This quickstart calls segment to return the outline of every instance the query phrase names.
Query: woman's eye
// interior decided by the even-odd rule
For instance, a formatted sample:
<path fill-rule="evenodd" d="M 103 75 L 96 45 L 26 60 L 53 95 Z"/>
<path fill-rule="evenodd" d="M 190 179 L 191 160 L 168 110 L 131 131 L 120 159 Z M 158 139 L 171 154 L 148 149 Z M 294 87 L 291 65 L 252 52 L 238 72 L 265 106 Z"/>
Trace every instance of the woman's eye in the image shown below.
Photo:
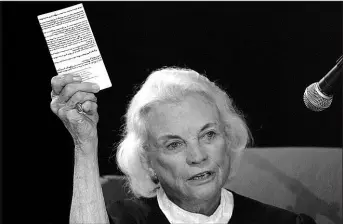
<path fill-rule="evenodd" d="M 170 150 L 174 150 L 181 146 L 183 144 L 180 142 L 174 142 L 168 145 L 167 146 L 168 149 Z"/>
<path fill-rule="evenodd" d="M 210 132 L 207 132 L 204 136 L 205 139 L 209 141 L 214 139 L 216 136 L 216 132 L 212 131 L 208 131 Z"/>

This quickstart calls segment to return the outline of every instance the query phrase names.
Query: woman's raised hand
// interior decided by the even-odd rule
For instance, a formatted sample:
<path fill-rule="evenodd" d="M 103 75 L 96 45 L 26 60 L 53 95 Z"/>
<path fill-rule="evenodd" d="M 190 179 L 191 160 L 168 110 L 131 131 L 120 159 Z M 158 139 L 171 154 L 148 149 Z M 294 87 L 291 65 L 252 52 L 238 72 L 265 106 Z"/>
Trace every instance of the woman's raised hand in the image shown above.
<path fill-rule="evenodd" d="M 54 76 L 51 80 L 52 91 L 51 94 L 51 102 L 50 106 L 52 111 L 60 118 L 72 136 L 75 146 L 81 148 L 85 154 L 96 153 L 95 151 L 96 147 L 83 147 L 81 146 L 96 143 L 97 145 L 97 125 L 99 118 L 97 111 L 97 100 L 94 94 L 99 91 L 99 87 L 97 84 L 86 82 L 81 82 L 81 78 L 79 75 L 68 74 L 64 75 Z M 81 103 L 84 113 L 79 113 L 76 107 L 77 103 Z"/>

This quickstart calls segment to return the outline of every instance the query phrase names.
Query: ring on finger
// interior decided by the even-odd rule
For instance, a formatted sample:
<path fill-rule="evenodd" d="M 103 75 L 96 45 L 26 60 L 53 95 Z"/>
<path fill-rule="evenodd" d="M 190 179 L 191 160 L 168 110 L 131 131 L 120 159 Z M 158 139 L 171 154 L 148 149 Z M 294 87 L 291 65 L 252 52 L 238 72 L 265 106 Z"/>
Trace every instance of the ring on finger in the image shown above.
<path fill-rule="evenodd" d="M 85 114 L 84 110 L 83 112 L 82 104 L 81 103 L 77 103 L 76 106 L 77 112 L 81 114 Z"/>

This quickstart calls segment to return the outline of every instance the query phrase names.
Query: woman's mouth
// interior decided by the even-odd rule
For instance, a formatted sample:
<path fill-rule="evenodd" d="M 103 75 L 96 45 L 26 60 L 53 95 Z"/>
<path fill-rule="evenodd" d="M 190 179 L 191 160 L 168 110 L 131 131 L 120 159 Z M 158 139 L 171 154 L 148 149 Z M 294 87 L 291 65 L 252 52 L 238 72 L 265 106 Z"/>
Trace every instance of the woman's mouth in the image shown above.
<path fill-rule="evenodd" d="M 202 184 L 206 183 L 210 181 L 215 177 L 215 173 L 211 171 L 206 171 L 195 175 L 188 179 L 189 182 L 190 180 L 190 183 L 198 185 L 198 184 Z"/>

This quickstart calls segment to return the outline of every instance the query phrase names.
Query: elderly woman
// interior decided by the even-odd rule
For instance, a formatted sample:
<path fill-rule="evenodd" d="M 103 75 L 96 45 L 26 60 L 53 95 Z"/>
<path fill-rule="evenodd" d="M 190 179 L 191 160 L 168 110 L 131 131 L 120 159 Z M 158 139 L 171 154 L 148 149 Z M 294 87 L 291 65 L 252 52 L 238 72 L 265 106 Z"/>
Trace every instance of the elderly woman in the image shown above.
<path fill-rule="evenodd" d="M 308 215 L 297 214 L 256 201 L 224 188 L 225 183 L 234 176 L 240 157 L 250 140 L 250 134 L 242 116 L 235 108 L 232 101 L 227 94 L 214 83 L 193 70 L 176 68 L 165 68 L 153 72 L 147 79 L 133 98 L 127 110 L 124 136 L 117 150 L 117 162 L 119 167 L 126 176 L 128 185 L 135 198 L 112 203 L 106 210 L 100 184 L 97 157 L 97 131 L 96 127 L 98 120 L 96 98 L 93 94 L 100 90 L 90 83 L 81 82 L 79 77 L 71 75 L 57 76 L 52 79 L 52 97 L 51 110 L 60 117 L 74 139 L 75 147 L 75 161 L 73 194 L 70 217 L 70 223 L 228 223 L 232 224 L 303 223 L 316 223 Z"/>

